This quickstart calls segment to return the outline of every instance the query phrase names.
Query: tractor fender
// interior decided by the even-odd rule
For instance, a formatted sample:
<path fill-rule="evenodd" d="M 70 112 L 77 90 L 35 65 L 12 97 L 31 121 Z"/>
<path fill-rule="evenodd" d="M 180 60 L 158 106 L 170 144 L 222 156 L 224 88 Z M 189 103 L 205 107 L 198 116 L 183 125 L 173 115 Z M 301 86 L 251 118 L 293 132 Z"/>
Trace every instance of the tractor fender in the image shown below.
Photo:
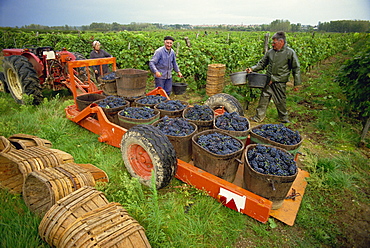
<path fill-rule="evenodd" d="M 34 54 L 32 53 L 23 53 L 21 55 L 27 58 L 29 62 L 33 65 L 33 67 L 35 70 L 38 77 L 41 77 L 44 73 L 44 68 L 43 61 Z"/>

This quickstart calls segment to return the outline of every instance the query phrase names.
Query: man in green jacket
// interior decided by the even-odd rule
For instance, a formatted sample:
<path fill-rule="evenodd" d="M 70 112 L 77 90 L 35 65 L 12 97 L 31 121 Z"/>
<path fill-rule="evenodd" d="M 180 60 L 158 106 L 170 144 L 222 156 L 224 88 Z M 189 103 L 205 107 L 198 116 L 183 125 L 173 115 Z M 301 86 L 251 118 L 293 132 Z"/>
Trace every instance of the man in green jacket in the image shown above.
<path fill-rule="evenodd" d="M 256 110 L 256 115 L 250 118 L 253 121 L 258 122 L 262 122 L 266 115 L 266 111 L 272 97 L 272 99 L 277 109 L 279 121 L 283 123 L 289 123 L 288 114 L 286 107 L 286 84 L 289 80 L 290 73 L 291 71 L 294 79 L 294 86 L 301 85 L 300 66 L 298 58 L 294 50 L 287 46 L 286 41 L 286 37 L 284 32 L 276 32 L 272 38 L 273 42 L 272 43 L 273 48 L 266 52 L 263 58 L 256 65 L 246 69 L 248 73 L 265 69 L 267 66 L 267 73 L 268 78 L 266 86 L 262 91 L 257 109 Z M 299 90 L 296 86 L 294 91 Z"/>

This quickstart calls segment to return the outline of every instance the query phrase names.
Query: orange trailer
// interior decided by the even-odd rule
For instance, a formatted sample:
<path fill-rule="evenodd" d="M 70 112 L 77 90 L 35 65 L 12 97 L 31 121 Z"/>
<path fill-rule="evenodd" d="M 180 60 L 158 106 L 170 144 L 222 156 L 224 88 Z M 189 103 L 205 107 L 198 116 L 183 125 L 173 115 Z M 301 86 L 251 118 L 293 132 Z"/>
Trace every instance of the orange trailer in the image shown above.
<path fill-rule="evenodd" d="M 271 210 L 272 202 L 247 190 L 242 188 L 242 178 L 241 178 L 243 166 L 240 165 L 235 181 L 231 183 L 209 173 L 193 165 L 192 162 L 187 163 L 179 159 L 175 159 L 175 169 L 169 169 L 169 173 L 184 182 L 197 188 L 205 191 L 212 197 L 227 207 L 234 210 L 247 215 L 263 223 L 267 222 L 270 216 L 274 217 L 289 225 L 293 225 L 295 220 L 306 185 L 304 178 L 308 176 L 308 173 L 300 170 L 297 178 L 292 187 L 297 193 L 298 191 L 301 197 L 291 197 L 288 203 L 278 210 Z M 69 87 L 73 93 L 75 104 L 66 107 L 65 110 L 67 118 L 94 133 L 99 135 L 98 140 L 119 148 L 127 158 L 126 163 L 131 163 L 131 175 L 135 175 L 143 179 L 144 184 L 151 176 L 152 171 L 158 172 L 158 160 L 153 158 L 149 147 L 146 146 L 145 142 L 136 142 L 132 140 L 138 137 L 141 139 L 140 132 L 132 132 L 130 140 L 125 139 L 125 133 L 130 133 L 132 128 L 128 130 L 109 121 L 104 112 L 97 104 L 93 103 L 81 111 L 77 109 L 76 97 L 81 94 L 92 93 L 101 93 L 93 82 L 83 88 L 76 84 L 75 78 L 69 78 Z M 81 60 L 68 62 L 68 69 L 73 76 L 73 68 L 105 64 L 112 64 L 113 71 L 117 68 L 115 58 Z M 159 87 L 146 94 L 149 95 L 160 95 L 168 97 L 165 91 Z M 156 130 L 149 128 L 144 128 L 142 133 L 150 135 Z M 163 152 L 161 147 L 158 147 L 158 153 L 165 157 L 168 152 Z M 96 118 L 91 118 L 93 114 Z"/>

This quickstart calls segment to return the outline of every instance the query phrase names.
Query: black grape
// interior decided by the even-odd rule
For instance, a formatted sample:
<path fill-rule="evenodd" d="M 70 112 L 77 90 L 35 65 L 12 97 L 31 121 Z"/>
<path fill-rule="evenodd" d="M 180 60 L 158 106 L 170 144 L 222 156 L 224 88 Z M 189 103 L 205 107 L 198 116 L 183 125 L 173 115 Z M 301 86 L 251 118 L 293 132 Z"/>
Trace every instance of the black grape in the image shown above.
<path fill-rule="evenodd" d="M 187 119 L 201 121 L 209 121 L 213 120 L 214 116 L 214 112 L 213 111 L 209 106 L 205 105 L 199 105 L 195 104 L 194 106 L 189 108 L 186 112 L 184 116 Z"/>
<path fill-rule="evenodd" d="M 102 107 L 103 108 L 116 108 L 121 107 L 127 105 L 128 102 L 122 97 L 110 95 L 111 96 L 108 96 L 104 99 L 103 99 L 98 102 L 98 106 Z"/>
<path fill-rule="evenodd" d="M 249 163 L 254 170 L 260 173 L 264 174 L 282 176 L 292 176 L 297 172 L 297 168 L 296 163 L 294 160 L 294 156 L 288 152 L 285 152 L 275 147 L 266 146 L 261 144 L 258 144 L 252 148 L 248 150 L 247 154 L 247 158 Z"/>
<path fill-rule="evenodd" d="M 198 137 L 197 144 L 198 144 L 202 147 L 211 152 L 220 155 L 225 155 L 233 153 L 240 150 L 243 147 L 241 143 L 235 138 L 231 136 L 222 134 L 217 132 L 213 132 L 215 133 L 201 135 Z"/>
<path fill-rule="evenodd" d="M 103 80 L 115 80 L 116 79 L 116 75 L 115 72 L 112 72 L 103 76 L 102 77 Z"/>
<path fill-rule="evenodd" d="M 261 128 L 252 129 L 252 132 L 265 138 L 278 143 L 286 145 L 293 145 L 298 144 L 301 140 L 300 136 L 298 131 L 293 131 L 282 124 L 265 124 L 260 127 Z"/>
<path fill-rule="evenodd" d="M 124 117 L 136 119 L 147 119 L 151 118 L 155 116 L 155 110 L 148 107 L 129 107 L 119 112 L 120 115 Z"/>
<path fill-rule="evenodd" d="M 157 95 L 147 95 L 149 96 L 144 96 L 144 97 L 137 100 L 138 103 L 143 104 L 150 105 L 154 105 L 164 101 L 168 99 L 167 98 L 163 96 Z"/>
<path fill-rule="evenodd" d="M 190 122 L 183 118 L 169 118 L 168 116 L 164 116 L 156 125 L 156 127 L 160 129 L 161 131 L 167 135 L 176 136 L 187 136 L 194 132 L 195 128 L 190 123 Z"/>
<path fill-rule="evenodd" d="M 184 109 L 188 106 L 184 104 L 179 100 L 167 100 L 169 101 L 162 102 L 157 105 L 156 106 L 157 110 L 158 109 L 169 111 L 175 111 Z"/>
<path fill-rule="evenodd" d="M 239 115 L 236 111 L 231 113 L 225 112 L 224 114 L 217 117 L 215 123 L 216 127 L 224 130 L 233 131 L 247 131 L 249 128 L 249 124 L 248 119 L 244 117 Z"/>

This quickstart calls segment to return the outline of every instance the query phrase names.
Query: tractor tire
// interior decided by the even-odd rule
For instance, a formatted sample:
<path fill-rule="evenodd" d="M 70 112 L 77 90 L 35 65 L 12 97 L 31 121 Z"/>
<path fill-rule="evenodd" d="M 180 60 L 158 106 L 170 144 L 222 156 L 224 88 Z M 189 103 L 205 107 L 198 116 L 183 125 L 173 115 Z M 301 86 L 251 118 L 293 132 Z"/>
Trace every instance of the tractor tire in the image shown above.
<path fill-rule="evenodd" d="M 155 127 L 150 125 L 136 125 L 128 130 L 123 136 L 121 142 L 121 153 L 125 166 L 133 178 L 138 178 L 141 183 L 151 188 L 151 182 L 152 170 L 154 170 L 156 188 L 159 189 L 168 185 L 176 173 L 177 169 L 177 160 L 175 150 L 173 146 L 165 134 Z"/>
<path fill-rule="evenodd" d="M 204 105 L 208 105 L 211 109 L 215 110 L 224 107 L 224 110 L 230 113 L 235 112 L 242 116 L 244 115 L 244 110 L 240 102 L 234 97 L 228 94 L 224 93 L 220 93 L 214 95 L 210 97 L 205 101 Z"/>
<path fill-rule="evenodd" d="M 7 85 L 9 91 L 17 103 L 24 104 L 23 94 L 33 96 L 33 104 L 36 105 L 42 102 L 43 97 L 42 92 L 42 87 L 36 72 L 32 65 L 26 57 L 17 55 L 10 55 L 12 56 L 5 57 L 3 62 L 3 66 L 5 74 L 5 78 Z"/>
<path fill-rule="evenodd" d="M 76 69 L 78 73 L 78 77 L 82 82 L 87 81 L 88 75 L 87 77 L 86 68 L 84 67 L 79 67 L 81 68 L 76 68 Z M 93 68 L 89 67 L 90 78 L 96 85 L 97 81 Z M 86 60 L 86 57 L 80 53 L 76 52 L 70 52 L 75 56 L 76 60 Z"/>
<path fill-rule="evenodd" d="M 7 88 L 7 86 L 4 73 L 2 72 L 0 72 L 0 92 L 7 92 L 8 94 L 9 90 Z"/>

